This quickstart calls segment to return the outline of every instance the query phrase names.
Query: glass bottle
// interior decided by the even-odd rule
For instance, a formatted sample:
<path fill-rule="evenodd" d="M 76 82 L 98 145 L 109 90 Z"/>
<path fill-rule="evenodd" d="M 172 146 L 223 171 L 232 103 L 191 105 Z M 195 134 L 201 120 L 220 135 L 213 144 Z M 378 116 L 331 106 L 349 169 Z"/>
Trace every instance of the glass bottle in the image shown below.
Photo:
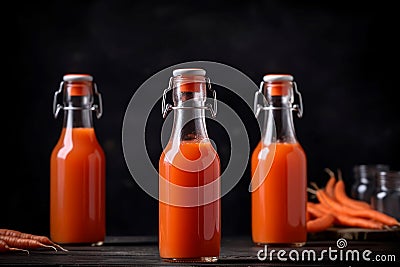
<path fill-rule="evenodd" d="M 373 164 L 367 165 L 366 163 L 361 165 L 357 165 L 353 167 L 353 184 L 351 190 L 351 194 L 352 198 L 364 201 L 370 204 L 371 200 L 371 197 L 375 191 L 376 187 L 376 177 L 380 171 L 389 171 L 390 167 L 384 164 Z"/>
<path fill-rule="evenodd" d="M 371 206 L 375 209 L 393 217 L 400 221 L 400 171 L 391 171 L 381 171 L 377 174 L 376 185 L 376 189 L 374 193 L 371 198 Z"/>
<path fill-rule="evenodd" d="M 209 109 L 215 117 L 216 105 L 216 92 L 211 89 L 210 82 L 206 76 L 206 71 L 202 69 L 175 69 L 171 78 L 168 89 L 164 90 L 162 111 L 165 118 L 169 110 L 174 110 L 174 117 L 173 126 L 170 138 L 159 159 L 159 250 L 160 256 L 164 261 L 187 262 L 214 262 L 218 260 L 220 250 L 221 228 L 220 193 L 220 159 L 208 137 L 204 110 Z M 206 96 L 207 88 L 214 93 L 214 108 L 210 105 L 206 105 Z M 165 103 L 166 93 L 172 89 L 174 106 Z"/>
<path fill-rule="evenodd" d="M 51 154 L 50 171 L 50 236 L 53 241 L 60 243 L 95 243 L 102 242 L 105 236 L 105 154 L 97 139 L 93 125 L 92 114 L 95 110 L 98 119 L 102 114 L 102 104 L 101 97 L 91 75 L 83 74 L 68 74 L 63 76 L 63 80 L 58 91 L 54 94 L 53 112 L 56 119 L 60 110 L 64 111 L 63 125 L 60 137 Z M 63 104 L 57 104 L 61 95 Z M 99 104 L 94 104 L 95 96 Z"/>
<path fill-rule="evenodd" d="M 293 109 L 298 112 L 298 116 L 302 117 L 302 100 L 292 76 L 287 74 L 269 74 L 264 76 L 259 89 L 255 96 L 255 108 L 256 118 L 263 111 L 264 116 L 261 139 L 252 154 L 251 161 L 251 171 L 252 175 L 251 192 L 252 236 L 253 242 L 258 245 L 268 244 L 298 247 L 305 245 L 307 236 L 306 227 L 306 206 L 307 162 L 305 152 L 296 137 L 292 114 Z M 293 105 L 294 97 L 294 90 L 298 94 L 300 105 Z M 264 96 L 262 104 L 258 104 L 260 96 Z"/>

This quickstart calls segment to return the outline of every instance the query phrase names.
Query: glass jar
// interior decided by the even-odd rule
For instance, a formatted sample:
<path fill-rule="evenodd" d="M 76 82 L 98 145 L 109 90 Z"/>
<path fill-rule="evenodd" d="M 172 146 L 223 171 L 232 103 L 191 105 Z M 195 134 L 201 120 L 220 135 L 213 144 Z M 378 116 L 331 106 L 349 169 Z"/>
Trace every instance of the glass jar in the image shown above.
<path fill-rule="evenodd" d="M 357 165 L 353 167 L 353 177 L 354 181 L 351 190 L 351 194 L 352 198 L 356 199 L 370 203 L 371 197 L 375 190 L 376 184 L 376 178 L 377 174 L 381 171 L 388 171 L 390 167 L 384 164 L 370 164 L 368 165 L 364 164 L 362 165 Z"/>
<path fill-rule="evenodd" d="M 371 204 L 373 208 L 379 211 L 396 218 L 398 220 L 400 220 L 400 171 L 380 171 L 377 176 L 375 193 L 371 196 Z"/>

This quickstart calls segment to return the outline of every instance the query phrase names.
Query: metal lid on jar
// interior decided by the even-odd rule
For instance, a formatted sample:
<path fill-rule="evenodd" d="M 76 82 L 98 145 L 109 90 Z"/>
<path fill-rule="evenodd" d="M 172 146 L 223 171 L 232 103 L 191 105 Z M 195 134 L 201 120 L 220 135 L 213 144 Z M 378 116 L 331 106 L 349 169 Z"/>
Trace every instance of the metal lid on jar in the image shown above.
<path fill-rule="evenodd" d="M 263 80 L 265 82 L 280 82 L 287 81 L 292 82 L 294 79 L 292 75 L 286 74 L 266 74 L 268 75 L 264 75 Z"/>
<path fill-rule="evenodd" d="M 75 82 L 80 82 L 89 81 L 89 82 L 93 81 L 93 77 L 91 75 L 87 74 L 67 74 L 63 76 L 63 81 L 68 82 L 77 81 Z"/>
<path fill-rule="evenodd" d="M 183 68 L 181 69 L 177 69 L 173 70 L 173 75 L 174 77 L 179 76 L 204 76 L 206 75 L 206 71 L 204 69 L 196 68 Z"/>

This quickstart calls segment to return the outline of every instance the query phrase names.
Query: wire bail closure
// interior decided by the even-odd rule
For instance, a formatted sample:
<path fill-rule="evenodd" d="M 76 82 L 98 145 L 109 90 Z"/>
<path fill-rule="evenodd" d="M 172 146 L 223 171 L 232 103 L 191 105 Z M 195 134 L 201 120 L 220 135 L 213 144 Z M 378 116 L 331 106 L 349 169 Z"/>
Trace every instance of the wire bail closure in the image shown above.
<path fill-rule="evenodd" d="M 169 91 L 173 89 L 173 80 L 174 76 L 169 79 L 169 83 L 168 88 L 164 89 L 163 94 L 162 105 L 161 112 L 164 119 L 165 119 L 168 114 L 171 110 L 180 109 L 205 109 L 210 111 L 212 117 L 215 118 L 217 114 L 217 98 L 216 91 L 211 88 L 211 82 L 209 78 L 208 77 L 204 78 L 206 79 L 207 86 L 209 91 L 210 90 L 213 94 L 213 104 L 209 103 L 208 102 L 205 106 L 197 107 L 178 107 L 166 102 L 166 95 Z"/>
<path fill-rule="evenodd" d="M 102 115 L 103 113 L 102 97 L 100 92 L 98 91 L 96 83 L 93 82 L 94 95 L 96 96 L 98 100 L 98 104 L 93 104 L 90 108 L 76 107 L 67 107 L 63 105 L 58 103 L 58 95 L 59 95 L 63 92 L 64 86 L 65 81 L 62 81 L 59 86 L 59 90 L 54 93 L 53 106 L 53 112 L 54 118 L 57 118 L 60 111 L 61 110 L 82 110 L 89 109 L 93 111 L 96 111 L 96 116 L 98 120 Z"/>
<path fill-rule="evenodd" d="M 262 92 L 264 86 L 264 82 L 263 80 L 260 84 L 259 91 L 258 89 L 255 93 L 254 100 L 254 105 L 253 109 L 256 119 L 259 115 L 261 111 L 272 110 L 277 110 L 288 109 L 286 108 L 278 107 L 274 107 L 268 104 Z M 290 109 L 297 112 L 297 114 L 298 118 L 302 118 L 303 114 L 303 107 L 302 96 L 300 92 L 298 90 L 296 82 L 292 82 L 294 90 L 298 96 L 299 100 L 299 104 L 294 104 Z M 259 104 L 259 96 L 262 95 L 263 97 L 263 105 Z M 293 94 L 292 92 L 292 96 L 293 98 Z"/>

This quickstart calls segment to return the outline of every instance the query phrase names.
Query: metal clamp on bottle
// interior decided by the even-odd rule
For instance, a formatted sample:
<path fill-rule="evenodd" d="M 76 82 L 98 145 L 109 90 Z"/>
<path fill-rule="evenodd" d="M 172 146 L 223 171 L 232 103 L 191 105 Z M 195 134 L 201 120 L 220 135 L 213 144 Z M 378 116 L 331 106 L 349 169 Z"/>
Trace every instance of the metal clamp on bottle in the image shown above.
<path fill-rule="evenodd" d="M 174 106 L 170 103 L 166 103 L 166 95 L 169 91 L 173 89 L 173 79 L 177 77 L 171 77 L 169 81 L 169 85 L 168 88 L 164 89 L 163 93 L 162 106 L 161 112 L 163 116 L 163 118 L 166 118 L 167 114 L 172 110 L 179 109 L 205 109 L 210 111 L 212 117 L 215 118 L 217 114 L 217 96 L 216 91 L 211 88 L 211 82 L 209 78 L 205 76 L 205 82 L 206 80 L 208 90 L 210 90 L 213 94 L 213 104 L 207 102 L 205 106 L 193 107 Z"/>
<path fill-rule="evenodd" d="M 265 81 L 261 81 L 260 85 L 259 90 L 255 92 L 254 101 L 254 105 L 253 110 L 256 117 L 256 119 L 259 115 L 261 111 L 286 109 L 286 107 L 274 107 L 271 105 L 269 105 L 267 100 L 263 93 L 264 86 L 266 82 Z M 290 109 L 297 112 L 297 115 L 300 119 L 303 115 L 303 107 L 302 96 L 300 92 L 298 90 L 296 82 L 293 81 L 293 77 L 288 75 L 277 75 L 278 79 L 280 77 L 285 77 L 285 79 L 279 80 L 280 81 L 286 81 L 291 82 L 292 86 L 290 89 L 289 93 L 290 99 L 290 103 L 294 103 L 294 99 L 293 88 L 299 99 L 299 104 L 295 104 L 290 107 Z M 261 105 L 259 102 L 259 95 L 263 96 L 263 102 Z M 286 76 L 290 76 L 287 79 L 286 78 Z"/>
<path fill-rule="evenodd" d="M 58 91 L 54 92 L 53 107 L 53 112 L 54 118 L 57 118 L 60 110 L 85 110 L 90 109 L 88 110 L 96 111 L 96 116 L 98 119 L 102 116 L 103 112 L 102 98 L 101 94 L 98 90 L 95 82 L 93 82 L 93 77 L 89 75 L 73 75 L 65 75 L 62 82 L 61 81 Z M 84 106 L 73 106 L 62 104 L 58 102 L 59 95 L 61 95 L 65 89 L 66 85 L 76 82 L 89 82 L 94 91 L 94 95 L 97 100 L 98 104 L 90 104 L 90 102 L 93 102 L 93 94 L 90 89 L 86 94 L 80 94 L 80 96 L 86 96 L 90 98 L 88 107 Z"/>

